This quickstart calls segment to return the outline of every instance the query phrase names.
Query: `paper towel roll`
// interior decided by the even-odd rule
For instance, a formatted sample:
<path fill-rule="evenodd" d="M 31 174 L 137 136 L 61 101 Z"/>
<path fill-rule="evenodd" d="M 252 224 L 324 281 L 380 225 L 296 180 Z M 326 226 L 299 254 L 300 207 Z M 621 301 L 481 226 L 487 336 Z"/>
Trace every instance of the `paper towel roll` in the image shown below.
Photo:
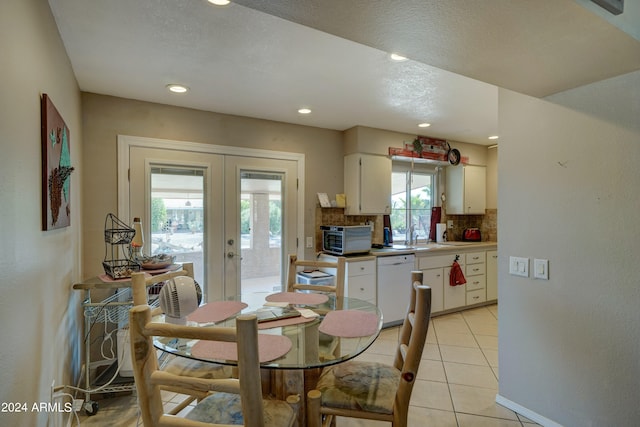
<path fill-rule="evenodd" d="M 446 223 L 440 223 L 436 224 L 436 242 L 440 243 L 446 241 Z"/>

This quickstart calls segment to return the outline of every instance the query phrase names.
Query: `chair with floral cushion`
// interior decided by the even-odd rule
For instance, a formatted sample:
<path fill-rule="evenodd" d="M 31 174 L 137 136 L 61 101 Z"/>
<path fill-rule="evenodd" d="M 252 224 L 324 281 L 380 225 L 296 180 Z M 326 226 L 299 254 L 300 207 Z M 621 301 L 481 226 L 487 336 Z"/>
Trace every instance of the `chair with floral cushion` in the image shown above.
<path fill-rule="evenodd" d="M 431 308 L 431 288 L 422 284 L 422 272 L 414 271 L 411 278 L 412 293 L 407 313 L 400 331 L 399 342 L 393 367 L 381 363 L 358 361 L 354 360 L 324 368 L 315 389 L 310 391 L 307 396 L 307 418 L 309 427 L 327 426 L 332 424 L 333 418 L 337 416 L 386 421 L 391 422 L 393 427 L 407 427 L 409 403 L 425 343 L 429 324 Z"/>
<path fill-rule="evenodd" d="M 283 427 L 292 426 L 296 419 L 294 410 L 289 403 L 279 400 L 263 400 L 260 373 L 258 339 L 258 323 L 255 314 L 237 316 L 236 327 L 196 327 L 152 322 L 151 309 L 148 305 L 136 305 L 130 311 L 129 316 L 132 363 L 140 410 L 144 426 L 149 427 L 177 426 L 206 427 L 228 425 L 242 425 L 252 427 Z M 215 379 L 205 379 L 175 375 L 158 369 L 158 361 L 153 343 L 153 336 L 195 339 L 212 341 L 235 342 L 237 347 L 238 367 L 239 378 Z M 208 393 L 184 418 L 164 412 L 160 388 L 164 386 L 191 389 L 195 392 Z"/>

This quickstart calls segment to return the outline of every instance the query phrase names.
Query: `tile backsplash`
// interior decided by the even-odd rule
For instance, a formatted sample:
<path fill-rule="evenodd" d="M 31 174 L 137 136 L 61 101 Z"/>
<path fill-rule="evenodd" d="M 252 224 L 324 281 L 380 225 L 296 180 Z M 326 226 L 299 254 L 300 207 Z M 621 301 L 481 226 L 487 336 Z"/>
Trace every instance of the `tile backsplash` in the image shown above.
<path fill-rule="evenodd" d="M 383 244 L 383 215 L 360 215 L 356 216 L 344 214 L 344 208 L 322 208 L 318 206 L 315 213 L 315 233 L 316 251 L 322 251 L 322 235 L 320 229 L 320 225 L 359 225 L 372 222 L 374 226 L 374 230 L 372 238 L 372 243 L 377 244 Z M 448 230 L 448 240 L 462 240 L 462 235 L 465 228 L 480 228 L 481 231 L 482 241 L 497 241 L 497 209 L 487 209 L 485 215 L 448 215 L 443 214 L 442 222 L 453 221 L 453 229 Z"/>

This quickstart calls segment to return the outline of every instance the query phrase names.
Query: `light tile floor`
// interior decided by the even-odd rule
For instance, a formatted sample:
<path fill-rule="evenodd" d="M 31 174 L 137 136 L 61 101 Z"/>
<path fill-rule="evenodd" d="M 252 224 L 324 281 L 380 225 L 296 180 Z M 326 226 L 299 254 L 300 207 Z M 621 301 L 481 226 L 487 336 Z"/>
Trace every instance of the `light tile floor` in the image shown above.
<path fill-rule="evenodd" d="M 497 304 L 432 318 L 427 340 L 416 382 L 413 390 L 409 415 L 409 426 L 454 427 L 534 427 L 535 423 L 496 403 L 495 399 L 498 389 Z M 100 408 L 97 414 L 91 417 L 81 416 L 81 426 L 115 426 L 130 427 L 138 425 L 136 400 L 135 395 L 99 401 Z M 359 359 L 392 363 L 399 332 L 397 327 L 383 330 L 379 338 Z M 364 427 L 389 426 L 389 423 L 338 418 L 337 427 Z M 165 396 L 165 402 L 175 403 L 180 397 L 168 392 Z"/>

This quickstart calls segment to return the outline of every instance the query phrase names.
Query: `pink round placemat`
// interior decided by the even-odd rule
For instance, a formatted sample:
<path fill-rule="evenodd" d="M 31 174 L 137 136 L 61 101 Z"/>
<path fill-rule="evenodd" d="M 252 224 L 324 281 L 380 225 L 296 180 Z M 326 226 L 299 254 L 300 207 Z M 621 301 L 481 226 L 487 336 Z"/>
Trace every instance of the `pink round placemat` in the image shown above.
<path fill-rule="evenodd" d="M 263 329 L 267 329 L 305 323 L 313 321 L 317 318 L 315 317 L 306 318 L 302 316 L 297 316 L 299 317 L 288 318 L 277 320 L 270 321 L 266 322 L 260 322 L 258 325 L 258 329 L 262 330 Z"/>
<path fill-rule="evenodd" d="M 286 302 L 290 304 L 311 305 L 318 305 L 324 303 L 328 301 L 328 295 L 325 294 L 315 293 L 287 292 L 282 292 L 269 295 L 264 299 L 270 302 Z"/>
<path fill-rule="evenodd" d="M 369 336 L 375 334 L 378 330 L 378 318 L 376 314 L 355 310 L 340 310 L 328 312 L 319 327 L 319 331 L 332 336 L 349 338 Z"/>
<path fill-rule="evenodd" d="M 215 323 L 224 320 L 246 308 L 248 304 L 238 301 L 215 301 L 204 304 L 191 314 L 187 316 L 187 320 L 202 323 L 207 323 L 211 322 Z"/>
<path fill-rule="evenodd" d="M 211 359 L 236 361 L 238 360 L 237 351 L 237 344 L 234 342 L 208 341 L 201 340 L 194 345 L 191 352 L 193 356 L 203 358 Z M 279 358 L 285 355 L 292 347 L 292 341 L 287 337 L 278 335 L 258 334 L 259 358 L 260 363 L 271 361 Z"/>

